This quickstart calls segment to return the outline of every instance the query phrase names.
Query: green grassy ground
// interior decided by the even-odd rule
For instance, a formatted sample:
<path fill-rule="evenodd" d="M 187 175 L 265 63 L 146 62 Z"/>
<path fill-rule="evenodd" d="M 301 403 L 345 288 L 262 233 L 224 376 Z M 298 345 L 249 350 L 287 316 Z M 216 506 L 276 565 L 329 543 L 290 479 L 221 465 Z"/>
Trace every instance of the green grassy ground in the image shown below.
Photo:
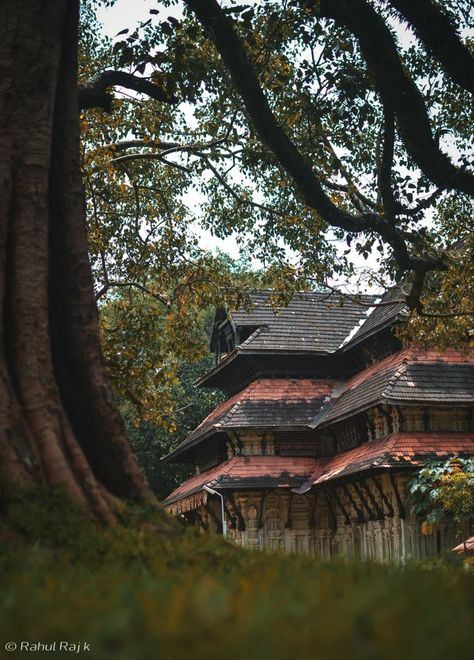
<path fill-rule="evenodd" d="M 453 660 L 471 657 L 474 603 L 474 575 L 455 565 L 411 565 L 404 568 L 366 564 L 320 563 L 305 557 L 271 555 L 239 550 L 223 542 L 178 530 L 171 535 L 158 534 L 150 515 L 130 510 L 124 517 L 124 524 L 112 529 L 99 529 L 72 509 L 63 499 L 36 495 L 28 503 L 9 503 L 3 537 L 9 539 L 0 552 L 1 592 L 0 619 L 1 657 L 25 657 L 26 652 L 3 653 L 4 644 L 9 641 L 52 642 L 89 642 L 92 649 L 74 657 L 115 658 L 130 660 L 179 659 L 183 658 L 218 659 L 366 660 Z M 73 653 L 33 653 L 33 657 L 73 657 Z"/>

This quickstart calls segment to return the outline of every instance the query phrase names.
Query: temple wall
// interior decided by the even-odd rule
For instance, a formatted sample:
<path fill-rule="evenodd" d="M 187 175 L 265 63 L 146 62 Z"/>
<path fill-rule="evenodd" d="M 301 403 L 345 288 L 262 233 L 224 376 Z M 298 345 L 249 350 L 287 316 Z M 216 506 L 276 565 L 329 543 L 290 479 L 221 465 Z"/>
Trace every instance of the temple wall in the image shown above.
<path fill-rule="evenodd" d="M 428 535 L 421 534 L 417 522 L 404 511 L 405 487 L 408 477 L 399 474 L 393 481 L 387 473 L 378 477 L 379 490 L 372 479 L 342 486 L 321 489 L 318 494 L 310 493 L 301 495 L 293 494 L 289 489 L 269 491 L 243 491 L 233 494 L 233 502 L 238 508 L 245 522 L 245 530 L 239 530 L 234 507 L 228 504 L 228 538 L 238 545 L 263 550 L 308 554 L 323 559 L 335 558 L 372 560 L 382 562 L 404 562 L 410 559 L 431 559 L 452 548 L 458 541 L 451 526 L 440 529 Z M 220 531 L 220 504 L 216 501 L 208 501 L 205 507 L 201 507 L 199 516 L 208 527 L 207 531 L 213 533 Z"/>

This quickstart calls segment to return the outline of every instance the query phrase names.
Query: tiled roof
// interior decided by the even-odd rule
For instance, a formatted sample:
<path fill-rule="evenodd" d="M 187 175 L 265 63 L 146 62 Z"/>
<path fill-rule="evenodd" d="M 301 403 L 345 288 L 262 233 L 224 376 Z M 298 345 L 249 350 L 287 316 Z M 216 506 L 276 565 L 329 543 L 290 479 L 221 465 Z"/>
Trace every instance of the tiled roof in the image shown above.
<path fill-rule="evenodd" d="M 165 506 L 199 491 L 206 485 L 211 487 L 236 489 L 243 488 L 259 488 L 294 487 L 310 477 L 314 470 L 316 462 L 315 458 L 298 458 L 275 456 L 251 456 L 247 457 L 235 457 L 211 469 L 192 477 L 170 494 L 164 501 Z"/>
<path fill-rule="evenodd" d="M 251 351 L 286 351 L 330 353 L 336 350 L 351 331 L 362 320 L 366 320 L 367 305 L 374 301 L 374 296 L 361 296 L 360 301 L 366 305 L 359 304 L 355 301 L 332 293 L 303 292 L 297 293 L 287 307 L 282 309 L 275 309 L 269 302 L 271 291 L 254 291 L 251 295 L 254 307 L 247 311 L 241 310 L 230 313 L 236 326 L 258 328 L 239 348 L 240 352 Z"/>
<path fill-rule="evenodd" d="M 431 403 L 455 405 L 474 405 L 474 352 L 466 354 L 451 350 L 440 352 L 434 350 L 412 349 L 404 349 L 383 360 L 370 366 L 349 380 L 332 400 L 321 411 L 311 425 L 313 428 L 343 419 L 380 402 L 398 402 Z"/>
<path fill-rule="evenodd" d="M 403 295 L 398 287 L 390 290 L 374 302 L 374 306 L 367 309 L 365 316 L 349 335 L 347 335 L 340 348 L 346 350 L 367 337 L 397 320 L 404 317 L 407 309 L 406 303 L 403 300 Z M 394 301 L 393 304 L 386 304 L 392 301 Z"/>
<path fill-rule="evenodd" d="M 319 485 L 331 480 L 338 479 L 359 472 L 376 469 L 387 469 L 414 467 L 452 455 L 474 455 L 474 433 L 420 433 L 396 433 L 375 441 L 370 441 L 343 453 L 319 462 L 311 479 L 311 485 Z"/>
<path fill-rule="evenodd" d="M 231 397 L 216 408 L 168 457 L 175 456 L 210 434 L 228 429 L 259 428 L 295 428 L 308 425 L 318 412 L 326 398 L 330 395 L 334 382 L 329 381 L 302 379 L 261 379 L 253 382 L 245 389 Z"/>
<path fill-rule="evenodd" d="M 451 455 L 474 455 L 474 433 L 427 433 L 396 433 L 375 441 L 371 441 L 333 457 L 311 458 L 273 456 L 261 456 L 235 457 L 219 465 L 189 479 L 170 494 L 164 501 L 165 506 L 201 491 L 204 485 L 220 489 L 267 488 L 282 487 L 299 488 L 299 492 L 306 492 L 313 486 L 367 471 L 418 467 L 432 461 L 440 460 Z"/>

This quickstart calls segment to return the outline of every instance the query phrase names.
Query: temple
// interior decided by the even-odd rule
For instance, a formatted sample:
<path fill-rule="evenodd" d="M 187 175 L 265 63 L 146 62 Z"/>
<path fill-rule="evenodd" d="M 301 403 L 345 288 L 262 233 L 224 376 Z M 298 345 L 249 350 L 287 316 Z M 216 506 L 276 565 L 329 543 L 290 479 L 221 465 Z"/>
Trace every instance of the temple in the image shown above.
<path fill-rule="evenodd" d="M 222 532 L 222 508 L 229 538 L 243 546 L 306 553 L 322 558 L 340 557 L 393 561 L 433 557 L 459 543 L 454 527 L 449 523 L 427 535 L 422 535 L 407 503 L 407 483 L 424 464 L 454 456 L 474 455 L 474 351 L 403 349 L 396 335 L 396 328 L 406 320 L 405 306 L 392 291 L 381 300 L 368 296 L 355 301 L 332 294 L 308 292 L 297 294 L 286 308 L 275 311 L 269 291 L 255 291 L 249 310 L 232 312 L 222 309 L 216 311 L 210 346 L 216 357 L 216 366 L 200 379 L 199 386 L 220 388 L 229 396 L 165 460 L 195 463 L 197 473 L 168 496 L 163 505 L 209 534 Z"/>

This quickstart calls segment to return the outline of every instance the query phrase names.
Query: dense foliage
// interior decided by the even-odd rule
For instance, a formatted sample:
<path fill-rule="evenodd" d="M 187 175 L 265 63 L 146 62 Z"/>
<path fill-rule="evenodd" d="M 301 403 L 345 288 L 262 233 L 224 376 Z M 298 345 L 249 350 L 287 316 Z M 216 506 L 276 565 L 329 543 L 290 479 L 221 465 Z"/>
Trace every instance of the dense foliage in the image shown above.
<path fill-rule="evenodd" d="M 296 289 L 357 283 L 360 289 L 402 282 L 413 310 L 406 340 L 442 345 L 464 342 L 472 326 L 473 198 L 455 182 L 470 170 L 472 107 L 468 86 L 459 81 L 440 56 L 428 49 L 421 32 L 404 17 L 402 3 L 376 3 L 375 11 L 359 0 L 353 11 L 373 22 L 388 53 L 394 51 L 393 99 L 371 58 L 364 28 L 344 14 L 346 4 L 299 2 L 276 3 L 264 0 L 245 6 L 225 1 L 219 26 L 242 50 L 239 64 L 219 41 L 219 34 L 205 29 L 207 12 L 220 16 L 218 3 L 162 2 L 150 11 L 149 19 L 137 25 L 125 25 L 115 38 L 102 37 L 94 12 L 99 3 L 89 0 L 82 5 L 80 81 L 95 88 L 101 75 L 108 74 L 104 103 L 87 104 L 82 114 L 84 175 L 89 219 L 89 238 L 99 304 L 115 311 L 103 315 L 105 350 L 117 392 L 137 402 L 158 425 L 170 418 L 174 358 L 201 358 L 203 342 L 196 330 L 197 310 L 216 303 L 243 304 L 243 290 L 253 278 L 236 278 L 223 259 L 201 250 L 198 239 L 203 229 L 220 238 L 235 236 L 246 256 L 247 271 L 253 260 L 264 266 L 265 283 L 278 287 L 286 301 Z M 266 102 L 268 120 L 283 128 L 294 154 L 300 153 L 302 170 L 310 163 L 315 186 L 322 186 L 327 203 L 338 219 L 333 222 L 312 199 L 281 153 L 263 137 L 259 122 Z M 464 0 L 451 0 L 443 4 L 445 29 L 456 29 L 467 53 L 470 48 L 471 15 Z M 413 148 L 410 126 L 418 124 L 421 136 L 425 119 L 433 137 L 426 135 L 425 148 L 452 169 L 449 181 L 438 182 L 419 146 Z M 405 118 L 395 99 L 406 94 L 412 101 L 412 117 Z M 254 80 L 260 96 L 250 108 L 244 83 Z M 376 215 L 398 235 L 398 242 L 377 226 Z M 159 347 L 152 326 L 162 318 Z M 134 292 L 133 306 L 116 292 Z M 401 257 L 400 240 L 405 242 L 411 257 Z M 348 226 L 339 226 L 339 213 L 345 213 Z M 397 67 L 402 67 L 406 81 L 396 78 Z M 113 72 L 130 77 L 114 82 Z M 138 354 L 148 353 L 146 361 L 135 359 Z M 129 350 L 120 350 L 125 338 Z"/>
<path fill-rule="evenodd" d="M 460 540 L 465 540 L 470 534 L 474 519 L 474 459 L 452 458 L 442 463 L 433 463 L 428 465 L 419 472 L 410 483 L 409 488 L 411 507 L 421 523 L 422 530 L 429 534 L 433 528 L 448 518 L 453 519 L 459 528 Z"/>
<path fill-rule="evenodd" d="M 357 660 L 394 659 L 466 660 L 470 657 L 474 585 L 474 576 L 456 565 L 415 565 L 387 567 L 373 564 L 322 563 L 300 556 L 282 556 L 240 550 L 219 540 L 176 528 L 173 534 L 159 536 L 159 517 L 131 509 L 123 512 L 121 524 L 99 531 L 91 519 L 73 510 L 61 494 L 51 496 L 35 492 L 23 503 L 2 500 L 3 511 L 9 511 L 10 535 L 15 535 L 13 546 L 0 545 L 1 633 L 2 642 L 26 640 L 48 643 L 59 640 L 84 641 L 91 643 L 91 658 L 125 657 L 131 660 L 150 658 L 217 658 L 285 658 L 336 660 L 349 656 Z"/>
<path fill-rule="evenodd" d="M 163 419 L 160 425 L 149 421 L 140 421 L 136 416 L 136 409 L 124 400 L 120 407 L 128 429 L 128 433 L 139 463 L 150 485 L 158 498 L 162 499 L 194 472 L 194 464 L 163 463 L 162 459 L 182 442 L 223 399 L 224 395 L 219 391 L 196 387 L 193 382 L 213 365 L 213 358 L 209 356 L 195 362 L 182 361 L 178 367 L 175 384 L 167 391 L 173 403 L 168 419 Z"/>

